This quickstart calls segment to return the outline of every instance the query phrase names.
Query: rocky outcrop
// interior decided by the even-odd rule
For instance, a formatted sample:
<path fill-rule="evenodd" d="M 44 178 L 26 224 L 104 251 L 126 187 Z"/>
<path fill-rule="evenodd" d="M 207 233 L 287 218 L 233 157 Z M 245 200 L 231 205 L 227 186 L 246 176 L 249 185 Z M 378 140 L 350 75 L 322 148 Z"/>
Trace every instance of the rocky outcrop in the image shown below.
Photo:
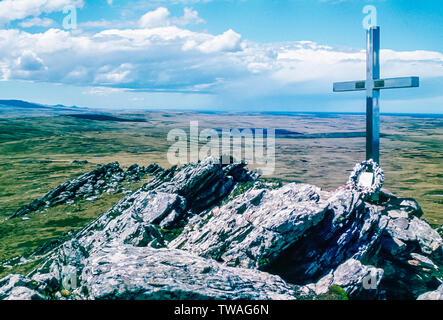
<path fill-rule="evenodd" d="M 136 182 L 140 180 L 148 174 L 153 174 L 162 169 L 155 164 L 150 165 L 147 168 L 141 167 L 136 164 L 132 165 L 125 171 L 120 168 L 119 164 L 116 162 L 104 165 L 90 172 L 84 174 L 72 180 L 63 183 L 40 198 L 34 200 L 30 203 L 18 209 L 10 218 L 20 217 L 39 210 L 46 208 L 53 207 L 60 204 L 71 203 L 78 199 L 84 198 L 92 201 L 98 199 L 98 196 L 104 192 L 122 192 L 121 182 Z M 82 164 L 80 161 L 73 164 Z"/>
<path fill-rule="evenodd" d="M 321 199 L 319 194 L 320 189 L 309 185 L 301 184 L 289 184 L 279 189 L 273 190 L 264 189 L 259 182 L 253 188 L 222 206 L 214 208 L 198 221 L 194 221 L 188 225 L 182 234 L 169 245 L 169 247 L 188 250 L 202 256 L 226 263 L 232 266 L 240 266 L 250 268 L 263 268 L 272 262 L 291 245 L 298 240 L 311 228 L 323 220 L 329 203 Z"/>
<path fill-rule="evenodd" d="M 441 237 L 424 221 L 417 218 L 423 213 L 417 203 L 411 199 L 400 199 L 382 191 L 380 200 L 376 203 L 367 202 L 358 192 L 345 188 L 329 193 L 308 185 L 298 184 L 289 184 L 275 190 L 262 189 L 261 183 L 256 183 L 254 187 L 221 207 L 215 207 L 204 216 L 189 223 L 182 234 L 171 243 L 169 247 L 182 249 L 235 266 L 255 268 L 279 275 L 286 281 L 300 285 L 314 282 L 338 269 L 341 264 L 350 259 L 379 267 L 385 270 L 383 280 L 378 279 L 377 294 L 371 293 L 373 297 L 383 297 L 385 293 L 388 298 L 396 299 L 405 298 L 416 298 L 418 294 L 438 285 L 441 280 L 440 273 L 442 245 Z M 347 292 L 354 296 L 365 296 L 352 289 Z"/>
<path fill-rule="evenodd" d="M 209 158 L 201 162 L 167 170 L 151 167 L 156 172 L 153 179 L 134 192 L 125 197 L 90 225 L 53 249 L 41 266 L 26 277 L 13 275 L 0 281 L 0 298 L 97 299 L 317 299 L 337 285 L 352 299 L 414 299 L 427 292 L 435 290 L 441 285 L 442 240 L 439 234 L 420 218 L 422 212 L 415 200 L 398 198 L 384 190 L 376 200 L 348 186 L 342 187 L 333 192 L 327 192 L 310 185 L 292 183 L 282 186 L 258 180 L 256 173 L 248 171 L 242 162 L 223 166 L 218 159 Z"/>

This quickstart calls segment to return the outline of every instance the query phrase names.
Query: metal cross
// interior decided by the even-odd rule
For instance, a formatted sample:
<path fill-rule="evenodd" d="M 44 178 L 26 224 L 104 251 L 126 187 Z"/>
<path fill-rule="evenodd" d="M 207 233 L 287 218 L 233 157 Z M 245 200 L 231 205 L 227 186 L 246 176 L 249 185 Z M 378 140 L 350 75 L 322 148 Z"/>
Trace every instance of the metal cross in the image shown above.
<path fill-rule="evenodd" d="M 419 77 L 407 77 L 380 79 L 380 26 L 374 26 L 367 29 L 366 68 L 366 81 L 362 80 L 360 81 L 338 82 L 333 84 L 333 92 L 358 91 L 366 90 L 366 160 L 372 159 L 379 164 L 379 146 L 380 142 L 379 115 L 379 103 L 380 89 L 419 87 Z"/>

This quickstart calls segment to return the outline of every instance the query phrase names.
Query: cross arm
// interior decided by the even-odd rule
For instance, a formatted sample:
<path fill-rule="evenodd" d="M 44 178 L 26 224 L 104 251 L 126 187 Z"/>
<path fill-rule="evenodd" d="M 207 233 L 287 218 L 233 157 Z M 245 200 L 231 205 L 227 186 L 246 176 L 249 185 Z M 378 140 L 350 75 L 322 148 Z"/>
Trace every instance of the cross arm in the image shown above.
<path fill-rule="evenodd" d="M 365 80 L 360 80 L 362 81 L 353 81 L 341 82 L 337 82 L 333 83 L 333 92 L 337 92 L 354 91 L 360 91 L 365 90 Z"/>
<path fill-rule="evenodd" d="M 419 87 L 419 77 L 402 77 L 398 78 L 391 78 L 371 80 L 373 89 L 389 89 L 398 88 Z M 366 90 L 367 85 L 367 81 L 363 80 L 359 81 L 337 82 L 333 84 L 333 91 L 336 92 L 355 91 L 359 91 Z"/>

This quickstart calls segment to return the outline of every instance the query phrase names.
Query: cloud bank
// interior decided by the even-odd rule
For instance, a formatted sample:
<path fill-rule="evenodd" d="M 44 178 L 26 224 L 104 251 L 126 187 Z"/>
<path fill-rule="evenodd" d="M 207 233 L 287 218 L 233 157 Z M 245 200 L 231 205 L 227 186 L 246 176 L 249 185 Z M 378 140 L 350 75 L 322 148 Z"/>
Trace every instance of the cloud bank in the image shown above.
<path fill-rule="evenodd" d="M 337 48 L 308 41 L 300 41 L 281 43 L 256 43 L 243 39 L 241 35 L 232 29 L 216 35 L 205 32 L 188 30 L 186 25 L 204 22 L 195 11 L 186 7 L 182 16 L 174 17 L 165 7 L 160 7 L 143 15 L 128 28 L 112 29 L 107 21 L 95 22 L 105 30 L 94 32 L 74 32 L 53 28 L 40 33 L 33 33 L 17 29 L 0 30 L 0 80 L 28 80 L 100 88 L 117 88 L 133 91 L 206 93 L 239 99 L 257 98 L 272 95 L 325 93 L 330 91 L 332 81 L 341 81 L 363 79 L 365 74 L 365 51 L 348 48 Z M 382 77 L 390 77 L 416 75 L 424 78 L 443 77 L 443 53 L 428 51 L 395 51 L 386 49 L 381 51 Z M 31 1 L 23 0 L 20 7 L 12 1 L 6 0 L 0 3 L 0 19 L 6 19 L 5 10 L 14 6 L 17 11 L 8 19 L 21 19 L 41 13 L 59 9 L 69 1 Z M 22 22 L 23 27 L 35 25 L 52 25 L 51 21 L 33 17 Z"/>

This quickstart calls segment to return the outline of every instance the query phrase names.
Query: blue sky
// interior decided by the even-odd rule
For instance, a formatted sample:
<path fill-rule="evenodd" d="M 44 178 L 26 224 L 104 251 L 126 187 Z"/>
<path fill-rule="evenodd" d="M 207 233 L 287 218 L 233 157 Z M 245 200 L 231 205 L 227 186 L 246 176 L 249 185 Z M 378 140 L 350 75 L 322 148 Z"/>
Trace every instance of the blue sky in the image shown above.
<path fill-rule="evenodd" d="M 364 112 L 364 93 L 332 93 L 332 82 L 365 79 L 365 32 L 362 26 L 363 7 L 368 4 L 376 7 L 378 24 L 381 28 L 381 77 L 421 76 L 420 88 L 381 91 L 381 112 L 443 113 L 443 5 L 442 1 L 376 0 L 372 1 L 346 0 L 125 0 L 2 0 L 0 6 L 0 98 L 25 100 L 48 104 L 60 104 L 114 109 L 135 108 L 209 109 L 251 111 L 273 110 L 278 111 L 325 111 Z M 71 16 L 73 6 L 76 13 L 76 28 L 65 28 L 63 20 Z"/>

